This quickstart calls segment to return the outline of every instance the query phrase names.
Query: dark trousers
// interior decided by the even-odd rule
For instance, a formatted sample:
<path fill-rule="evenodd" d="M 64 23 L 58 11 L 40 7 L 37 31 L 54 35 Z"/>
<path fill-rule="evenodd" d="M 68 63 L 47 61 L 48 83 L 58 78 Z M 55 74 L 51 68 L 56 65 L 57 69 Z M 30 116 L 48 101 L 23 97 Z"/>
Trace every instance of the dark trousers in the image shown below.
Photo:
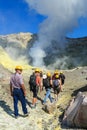
<path fill-rule="evenodd" d="M 26 114 L 27 113 L 26 102 L 25 97 L 23 93 L 22 89 L 17 89 L 16 87 L 13 91 L 13 95 L 14 107 L 14 112 L 15 116 L 18 116 L 18 100 L 20 100 L 22 107 L 23 113 Z"/>
<path fill-rule="evenodd" d="M 37 98 L 37 95 L 39 90 L 39 86 L 35 86 L 32 91 L 33 93 L 33 98 Z"/>

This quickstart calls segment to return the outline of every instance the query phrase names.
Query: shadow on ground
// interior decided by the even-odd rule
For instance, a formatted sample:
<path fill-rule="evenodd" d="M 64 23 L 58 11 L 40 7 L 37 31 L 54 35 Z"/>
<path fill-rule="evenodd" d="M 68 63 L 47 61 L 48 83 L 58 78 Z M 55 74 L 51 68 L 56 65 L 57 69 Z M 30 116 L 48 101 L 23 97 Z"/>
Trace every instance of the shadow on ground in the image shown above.
<path fill-rule="evenodd" d="M 5 101 L 1 100 L 0 101 L 0 107 L 2 107 L 4 111 L 8 114 L 13 117 L 13 113 L 14 113 L 11 109 L 9 105 L 7 105 Z"/>
<path fill-rule="evenodd" d="M 30 106 L 28 107 L 31 107 L 32 102 L 30 102 L 30 101 L 26 99 L 26 103 Z"/>
<path fill-rule="evenodd" d="M 42 100 L 41 97 L 37 96 L 37 98 L 40 102 L 41 100 L 41 104 L 43 102 L 43 98 Z"/>
<path fill-rule="evenodd" d="M 87 85 L 84 86 L 74 91 L 73 92 L 71 96 L 76 96 L 78 92 L 83 92 L 87 91 Z"/>

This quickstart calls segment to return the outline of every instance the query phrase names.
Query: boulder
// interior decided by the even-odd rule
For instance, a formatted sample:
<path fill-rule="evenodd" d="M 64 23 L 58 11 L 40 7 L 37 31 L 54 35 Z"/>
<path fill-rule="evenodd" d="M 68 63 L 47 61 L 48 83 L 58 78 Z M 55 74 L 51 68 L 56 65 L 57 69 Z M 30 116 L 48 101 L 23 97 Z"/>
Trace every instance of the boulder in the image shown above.
<path fill-rule="evenodd" d="M 87 96 L 84 95 L 80 92 L 79 92 L 76 98 L 71 101 L 64 114 L 64 117 L 62 122 L 65 126 L 66 125 L 70 127 L 74 127 L 87 128 Z"/>
<path fill-rule="evenodd" d="M 50 104 L 45 104 L 42 109 L 46 112 L 50 114 L 54 112 L 56 109 L 57 108 L 55 103 L 48 103 Z"/>
<path fill-rule="evenodd" d="M 78 127 L 87 128 L 87 98 L 86 96 L 83 100 L 83 101 L 79 109 L 78 110 L 77 114 L 74 120 L 74 124 Z"/>

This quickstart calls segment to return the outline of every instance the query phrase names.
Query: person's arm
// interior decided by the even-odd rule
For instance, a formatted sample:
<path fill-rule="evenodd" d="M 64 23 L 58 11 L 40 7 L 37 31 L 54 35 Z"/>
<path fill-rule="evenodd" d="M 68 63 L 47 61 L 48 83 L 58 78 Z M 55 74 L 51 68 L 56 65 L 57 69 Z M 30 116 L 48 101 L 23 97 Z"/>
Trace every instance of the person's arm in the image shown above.
<path fill-rule="evenodd" d="M 40 87 L 40 91 L 42 91 L 42 81 L 40 77 L 36 78 L 38 79 L 38 86 Z"/>
<path fill-rule="evenodd" d="M 60 91 L 62 91 L 62 87 L 61 78 L 59 81 L 60 87 Z"/>
<path fill-rule="evenodd" d="M 50 79 L 50 83 L 51 87 L 53 87 L 53 83 L 52 79 Z"/>
<path fill-rule="evenodd" d="M 20 85 L 23 91 L 24 95 L 25 97 L 26 95 L 26 91 L 24 83 L 22 76 L 21 74 L 19 79 Z"/>
<path fill-rule="evenodd" d="M 23 91 L 24 95 L 25 97 L 26 95 L 26 90 L 24 84 L 21 84 L 21 87 Z"/>

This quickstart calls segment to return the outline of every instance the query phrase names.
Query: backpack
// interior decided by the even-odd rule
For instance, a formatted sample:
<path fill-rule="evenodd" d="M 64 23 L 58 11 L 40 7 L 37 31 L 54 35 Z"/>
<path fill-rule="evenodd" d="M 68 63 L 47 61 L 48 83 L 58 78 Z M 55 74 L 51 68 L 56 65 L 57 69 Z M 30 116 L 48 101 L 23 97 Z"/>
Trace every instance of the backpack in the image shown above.
<path fill-rule="evenodd" d="M 48 87 L 50 87 L 50 79 L 48 78 L 44 79 L 43 80 L 43 86 Z"/>
<path fill-rule="evenodd" d="M 59 83 L 58 79 L 55 79 L 53 82 L 54 87 L 58 88 L 59 87 Z"/>
<path fill-rule="evenodd" d="M 38 85 L 36 83 L 36 76 L 34 74 L 30 76 L 29 84 L 33 86 L 34 86 Z"/>
<path fill-rule="evenodd" d="M 64 74 L 60 74 L 59 78 L 60 76 L 62 83 L 63 86 L 65 79 L 65 75 Z"/>

